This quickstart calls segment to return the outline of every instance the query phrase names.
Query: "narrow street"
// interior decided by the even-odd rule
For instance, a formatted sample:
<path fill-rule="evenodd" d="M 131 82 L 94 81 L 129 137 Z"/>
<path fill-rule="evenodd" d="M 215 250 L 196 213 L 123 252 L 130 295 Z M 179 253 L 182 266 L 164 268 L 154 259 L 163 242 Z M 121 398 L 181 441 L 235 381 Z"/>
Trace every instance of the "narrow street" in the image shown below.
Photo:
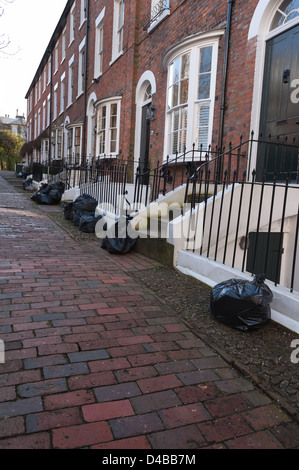
<path fill-rule="evenodd" d="M 299 448 L 299 426 L 295 419 L 265 394 L 249 379 L 220 356 L 182 320 L 170 303 L 149 291 L 132 274 L 158 266 L 156 262 L 136 253 L 123 256 L 112 256 L 100 247 L 99 241 L 94 239 L 76 239 L 57 224 L 26 195 L 15 190 L 0 174 L 0 338 L 5 348 L 5 362 L 0 365 L 0 449 L 166 449 L 186 450 L 195 453 L 196 449 L 284 449 Z"/>

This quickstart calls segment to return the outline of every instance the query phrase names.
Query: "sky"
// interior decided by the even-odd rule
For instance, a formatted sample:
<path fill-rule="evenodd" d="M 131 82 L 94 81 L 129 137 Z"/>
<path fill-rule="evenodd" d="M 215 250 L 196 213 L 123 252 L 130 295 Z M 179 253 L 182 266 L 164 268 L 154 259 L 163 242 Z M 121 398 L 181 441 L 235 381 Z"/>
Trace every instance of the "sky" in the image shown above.
<path fill-rule="evenodd" d="M 13 118 L 16 116 L 17 110 L 19 115 L 27 115 L 27 104 L 25 97 L 56 26 L 66 5 L 67 0 L 15 0 L 9 4 L 4 0 L 0 0 L 0 5 L 4 6 L 4 13 L 0 18 L 0 36 L 3 34 L 9 36 L 10 42 L 9 47 L 4 49 L 4 53 L 0 51 L 0 116 L 8 115 Z"/>

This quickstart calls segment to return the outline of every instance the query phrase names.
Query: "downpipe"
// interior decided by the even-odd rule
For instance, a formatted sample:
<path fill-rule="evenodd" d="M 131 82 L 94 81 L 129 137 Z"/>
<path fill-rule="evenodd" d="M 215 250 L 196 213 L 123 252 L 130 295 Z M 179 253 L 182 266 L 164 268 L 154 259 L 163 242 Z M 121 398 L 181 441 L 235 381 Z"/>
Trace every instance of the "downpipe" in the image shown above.
<path fill-rule="evenodd" d="M 223 138 L 224 122 L 224 115 L 227 108 L 226 99 L 227 74 L 228 67 L 229 49 L 231 28 L 232 16 L 232 8 L 235 0 L 228 0 L 227 17 L 226 31 L 225 48 L 224 61 L 223 70 L 222 89 L 220 111 L 220 117 L 219 132 L 218 147 L 222 153 Z"/>

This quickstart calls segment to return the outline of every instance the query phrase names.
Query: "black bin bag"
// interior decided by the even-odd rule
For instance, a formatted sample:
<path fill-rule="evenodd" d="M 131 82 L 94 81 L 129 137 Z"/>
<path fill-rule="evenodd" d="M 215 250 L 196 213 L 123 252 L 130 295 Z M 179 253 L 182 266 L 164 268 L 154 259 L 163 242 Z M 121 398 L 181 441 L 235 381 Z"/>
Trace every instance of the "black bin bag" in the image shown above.
<path fill-rule="evenodd" d="M 261 274 L 255 276 L 252 282 L 240 279 L 232 279 L 215 285 L 211 292 L 210 303 L 210 309 L 215 318 L 228 326 L 238 330 L 246 332 L 258 329 L 269 322 L 271 318 L 271 313 L 270 304 L 273 299 L 273 295 L 269 287 L 264 283 L 265 279 L 265 275 Z"/>
<path fill-rule="evenodd" d="M 87 216 L 85 215 L 80 218 L 79 226 L 79 230 L 85 233 L 95 233 L 95 228 L 97 223 L 102 217 L 101 215 L 95 216 Z"/>
<path fill-rule="evenodd" d="M 83 194 L 77 197 L 75 201 L 68 203 L 64 208 L 64 215 L 65 219 L 70 220 L 77 226 L 80 226 L 80 221 L 83 216 L 90 217 L 94 217 L 95 211 L 98 204 L 97 200 L 91 196 L 87 194 Z"/>
<path fill-rule="evenodd" d="M 129 236 L 127 227 L 131 219 L 128 215 L 127 217 L 121 217 L 116 223 L 107 233 L 106 237 L 103 239 L 101 247 L 105 249 L 112 254 L 125 254 L 130 252 L 133 248 L 136 242 L 136 238 L 132 238 Z"/>
<path fill-rule="evenodd" d="M 53 181 L 51 184 L 43 183 L 38 191 L 37 191 L 32 195 L 31 199 L 37 203 L 43 205 L 52 205 L 59 204 L 61 200 L 65 187 L 64 183 L 60 181 Z"/>

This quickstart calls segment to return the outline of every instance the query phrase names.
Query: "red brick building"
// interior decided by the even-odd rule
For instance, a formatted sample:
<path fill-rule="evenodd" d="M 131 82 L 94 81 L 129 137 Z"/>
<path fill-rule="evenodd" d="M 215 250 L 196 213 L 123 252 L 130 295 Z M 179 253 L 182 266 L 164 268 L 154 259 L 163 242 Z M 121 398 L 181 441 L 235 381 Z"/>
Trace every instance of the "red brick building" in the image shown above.
<path fill-rule="evenodd" d="M 241 135 L 248 140 L 251 132 L 278 135 L 298 135 L 298 108 L 299 68 L 298 53 L 299 1 L 259 0 L 241 1 L 153 0 L 69 0 L 51 39 L 27 93 L 28 105 L 28 136 L 27 153 L 33 155 L 35 160 L 60 159 L 73 156 L 83 160 L 90 157 L 119 156 L 152 165 L 178 153 L 193 149 L 227 146 L 229 141 L 237 143 Z M 276 107 L 273 97 L 279 96 Z"/>

